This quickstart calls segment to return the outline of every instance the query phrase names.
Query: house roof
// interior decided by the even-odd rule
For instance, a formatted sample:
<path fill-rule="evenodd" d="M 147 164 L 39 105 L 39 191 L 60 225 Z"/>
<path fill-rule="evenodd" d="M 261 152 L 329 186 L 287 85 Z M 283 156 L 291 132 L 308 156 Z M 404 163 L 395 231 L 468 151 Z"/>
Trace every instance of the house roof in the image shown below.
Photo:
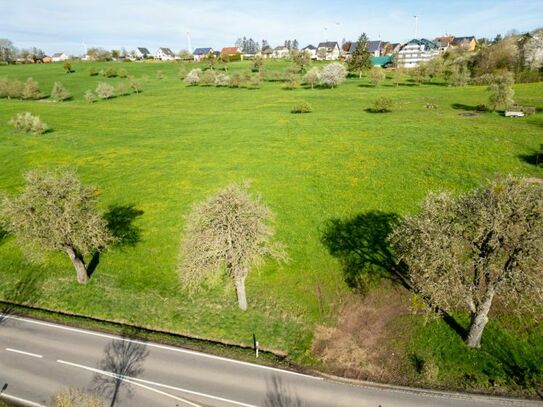
<path fill-rule="evenodd" d="M 270 47 L 268 47 L 264 49 L 263 48 L 262 53 L 267 54 L 271 54 L 273 53 L 273 49 Z"/>
<path fill-rule="evenodd" d="M 143 47 L 139 47 L 137 48 L 141 54 L 146 55 L 150 55 L 150 53 L 148 49 Z"/>
<path fill-rule="evenodd" d="M 339 46 L 337 42 L 333 41 L 329 41 L 327 42 L 323 42 L 319 43 L 317 48 L 326 48 L 326 49 L 331 51 L 333 48 L 337 46 L 339 49 Z"/>
<path fill-rule="evenodd" d="M 368 41 L 368 51 L 370 52 L 374 52 L 384 47 L 385 43 L 379 40 L 377 41 Z"/>
<path fill-rule="evenodd" d="M 273 49 L 279 51 L 282 50 L 287 50 L 288 52 L 288 47 L 284 46 L 278 46 Z"/>
<path fill-rule="evenodd" d="M 310 44 L 308 45 L 301 50 L 314 50 L 318 49 L 314 46 Z"/>
<path fill-rule="evenodd" d="M 207 55 L 208 53 L 213 51 L 214 50 L 210 47 L 205 47 L 207 48 L 196 48 L 193 53 L 193 55 Z"/>
<path fill-rule="evenodd" d="M 222 54 L 231 55 L 235 55 L 241 53 L 240 49 L 237 47 L 223 47 L 221 51 Z"/>
<path fill-rule="evenodd" d="M 160 49 L 159 47 L 159 52 L 160 50 L 163 54 L 173 57 L 176 55 L 170 50 L 172 49 L 166 48 L 161 47 Z"/>
<path fill-rule="evenodd" d="M 421 46 L 419 45 L 423 45 L 427 48 L 430 49 L 434 49 L 438 48 L 438 46 L 436 42 L 426 39 L 422 38 L 420 39 L 413 39 L 408 42 L 405 44 L 403 45 L 415 44 Z"/>
<path fill-rule="evenodd" d="M 60 57 L 65 54 L 62 52 L 57 52 L 59 53 L 55 53 L 51 56 L 54 57 Z"/>
<path fill-rule="evenodd" d="M 458 45 L 466 41 L 469 42 L 470 42 L 476 38 L 473 36 L 467 36 L 465 37 L 456 37 L 452 40 L 452 44 L 454 45 Z"/>

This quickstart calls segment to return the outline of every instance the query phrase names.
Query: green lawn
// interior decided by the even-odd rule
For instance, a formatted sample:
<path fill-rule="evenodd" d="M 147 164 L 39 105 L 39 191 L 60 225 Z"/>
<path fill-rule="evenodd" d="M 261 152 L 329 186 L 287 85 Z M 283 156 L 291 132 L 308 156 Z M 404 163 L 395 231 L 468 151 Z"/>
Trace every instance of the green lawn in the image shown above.
<path fill-rule="evenodd" d="M 20 277 L 32 271 L 41 276 L 38 292 L 30 300 L 37 305 L 236 343 L 250 344 L 254 332 L 263 347 L 287 352 L 294 361 L 311 363 L 314 358 L 309 347 L 316 323 L 333 323 L 335 313 L 349 291 L 338 260 L 331 256 L 320 240 L 329 219 L 346 219 L 375 209 L 400 215 L 414 211 L 429 190 L 465 191 L 498 174 L 543 175 L 543 170 L 521 158 L 533 154 L 543 142 L 543 113 L 522 119 L 507 119 L 494 112 L 474 117 L 461 116 L 463 109 L 488 101 L 485 87 L 450 88 L 439 83 L 417 86 L 408 82 L 396 88 L 388 82 L 376 88 L 367 86 L 367 79 L 350 79 L 336 89 L 307 89 L 283 90 L 278 82 L 266 82 L 257 90 L 186 86 L 176 77 L 180 64 L 144 63 L 111 63 L 107 65 L 125 69 L 141 81 L 143 93 L 90 104 L 83 100 L 83 93 L 101 81 L 115 84 L 124 80 L 88 76 L 89 63 L 76 63 L 74 74 L 65 74 L 61 64 L 0 67 L 0 75 L 23 80 L 30 76 L 38 81 L 43 92 L 49 93 L 54 81 L 61 81 L 74 97 L 68 102 L 0 100 L 0 193 L 15 193 L 22 184 L 22 173 L 30 169 L 68 166 L 77 168 L 83 181 L 99 186 L 102 207 L 129 205 L 144 212 L 133 223 L 142 231 L 138 244 L 114 249 L 102 255 L 99 264 L 88 285 L 79 287 L 67 256 L 49 255 L 39 263 L 30 263 L 10 237 L 0 242 L 0 259 L 3 297 L 7 297 Z M 252 188 L 275 211 L 277 236 L 286 245 L 291 262 L 279 265 L 271 262 L 252 272 L 247 281 L 249 309 L 245 314 L 238 309 L 233 289 L 214 287 L 190 298 L 179 286 L 176 266 L 184 219 L 192 203 L 201 200 L 231 181 L 251 180 Z M 13 134 L 6 122 L 21 110 L 39 115 L 54 131 L 41 136 Z M 543 83 L 515 86 L 517 101 L 543 109 Z M 365 111 L 379 95 L 392 97 L 396 104 L 392 114 L 374 114 Z M 308 101 L 314 109 L 312 114 L 294 115 L 289 112 L 298 100 Z M 229 71 L 249 70 L 249 63 L 231 63 Z M 268 71 L 286 68 L 285 62 L 267 64 Z M 534 344 L 543 353 L 541 334 Z M 428 102 L 438 104 L 437 110 L 424 108 Z M 158 69 L 165 73 L 165 79 L 155 79 Z M 438 330 L 433 339 L 445 334 Z"/>

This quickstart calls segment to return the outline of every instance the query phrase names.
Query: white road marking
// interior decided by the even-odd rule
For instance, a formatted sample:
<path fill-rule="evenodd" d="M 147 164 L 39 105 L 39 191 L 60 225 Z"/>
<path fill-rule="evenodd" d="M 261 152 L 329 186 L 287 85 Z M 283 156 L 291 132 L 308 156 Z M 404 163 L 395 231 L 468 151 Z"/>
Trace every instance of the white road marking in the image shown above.
<path fill-rule="evenodd" d="M 15 402 L 20 403 L 26 406 L 33 407 L 47 407 L 47 406 L 28 400 L 21 398 L 2 392 L 1 394 L 0 392 L 0 399 L 4 398 Z"/>
<path fill-rule="evenodd" d="M 61 360 L 57 360 L 58 363 L 80 368 L 97 373 L 99 373 L 118 378 L 134 384 L 144 386 L 140 383 L 143 383 L 173 390 L 206 398 L 225 402 L 244 407 L 259 407 L 254 405 L 240 402 L 204 393 L 194 391 L 182 388 L 151 381 L 128 376 L 121 375 L 105 371 L 87 366 Z M 149 388 L 150 390 L 160 391 L 156 389 Z M 145 388 L 148 388 L 146 385 Z"/>
<path fill-rule="evenodd" d="M 60 360 L 56 362 L 68 365 L 81 368 L 100 374 L 115 378 L 120 380 L 143 388 L 176 400 L 181 402 L 187 404 L 192 407 L 203 407 L 200 405 L 192 402 L 183 398 L 175 396 L 171 394 L 144 385 L 133 381 L 134 378 L 130 378 L 126 376 L 89 367 L 86 366 Z"/>
<path fill-rule="evenodd" d="M 324 380 L 323 378 L 300 373 L 267 366 L 222 357 L 170 346 L 124 338 L 114 335 L 100 333 L 77 328 L 69 327 L 20 317 L 16 317 L 11 315 L 5 315 L 5 318 L 7 318 L 35 324 L 89 335 L 118 340 L 122 340 L 151 347 L 178 352 L 222 361 L 257 368 L 288 374 L 300 376 L 320 381 Z"/>
<path fill-rule="evenodd" d="M 21 354 L 34 357 L 37 358 L 43 358 L 43 356 L 38 354 L 27 352 L 11 348 L 6 348 L 6 350 L 12 352 Z"/>

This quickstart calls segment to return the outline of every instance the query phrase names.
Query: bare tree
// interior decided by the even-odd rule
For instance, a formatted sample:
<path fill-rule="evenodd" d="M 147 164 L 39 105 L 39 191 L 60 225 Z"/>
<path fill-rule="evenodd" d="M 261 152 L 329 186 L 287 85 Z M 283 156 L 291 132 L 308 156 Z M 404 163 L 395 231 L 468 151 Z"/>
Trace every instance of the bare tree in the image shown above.
<path fill-rule="evenodd" d="M 390 239 L 397 258 L 408 266 L 412 286 L 433 306 L 444 310 L 467 309 L 472 316 L 466 343 L 471 347 L 479 347 L 494 299 L 510 304 L 513 310 L 520 312 L 535 311 L 543 302 L 543 275 L 541 271 L 543 256 L 543 185 L 511 177 L 504 180 L 491 182 L 484 188 L 478 189 L 466 195 L 454 197 L 447 193 L 430 194 L 423 204 L 420 215 L 405 218 L 393 232 Z"/>
<path fill-rule="evenodd" d="M 16 197 L 4 200 L 1 207 L 0 218 L 5 225 L 6 229 L 14 234 L 25 247 L 31 250 L 31 254 L 40 249 L 64 252 L 69 256 L 77 273 L 78 282 L 83 284 L 88 281 L 87 265 L 84 260 L 84 256 L 105 249 L 114 242 L 114 238 L 108 230 L 106 222 L 96 208 L 97 200 L 97 192 L 95 188 L 83 185 L 73 172 L 66 171 L 44 172 L 31 171 L 25 175 L 26 184 L 22 193 Z"/>
<path fill-rule="evenodd" d="M 249 194 L 247 185 L 230 184 L 203 202 L 195 205 L 188 217 L 184 237 L 181 245 L 182 261 L 179 268 L 180 278 L 183 285 L 193 289 L 214 274 L 224 272 L 234 280 L 239 306 L 242 310 L 247 310 L 247 302 L 245 290 L 245 280 L 251 267 L 260 264 L 267 254 L 278 259 L 286 259 L 285 255 L 280 245 L 272 241 L 274 230 L 270 224 L 272 220 L 272 213 L 258 198 L 254 198 Z"/>
<path fill-rule="evenodd" d="M 312 69 L 307 72 L 303 78 L 304 82 L 309 85 L 311 85 L 312 90 L 316 84 L 317 85 L 320 81 L 320 72 L 319 68 L 315 67 L 312 68 Z"/>
<path fill-rule="evenodd" d="M 379 67 L 372 67 L 369 72 L 369 75 L 370 81 L 374 86 L 378 86 L 381 83 L 386 79 L 386 76 L 384 71 L 383 68 Z"/>

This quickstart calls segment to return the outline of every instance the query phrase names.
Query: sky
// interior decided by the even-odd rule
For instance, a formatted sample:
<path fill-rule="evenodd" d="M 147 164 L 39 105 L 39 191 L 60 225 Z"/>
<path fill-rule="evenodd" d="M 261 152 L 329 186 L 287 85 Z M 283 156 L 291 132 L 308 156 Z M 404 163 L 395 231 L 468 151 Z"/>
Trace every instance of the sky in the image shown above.
<path fill-rule="evenodd" d="M 9 38 L 18 48 L 39 47 L 47 53 L 64 52 L 71 55 L 82 55 L 86 46 L 110 49 L 148 47 L 152 53 L 159 47 L 168 47 L 175 51 L 189 48 L 187 32 L 190 33 L 192 47 L 212 47 L 216 49 L 234 45 L 237 38 L 245 36 L 260 42 L 265 39 L 273 46 L 281 45 L 287 39 L 298 39 L 301 47 L 327 40 L 355 40 L 364 31 L 372 39 L 380 39 L 395 42 L 407 41 L 415 36 L 416 25 L 414 15 L 418 17 L 418 37 L 432 38 L 445 34 L 493 38 L 498 33 L 504 34 L 512 30 L 523 32 L 530 31 L 543 25 L 543 0 L 452 0 L 442 1 L 402 0 L 379 1 L 351 0 L 289 0 L 251 0 L 62 0 L 0 0 L 0 38 Z"/>

